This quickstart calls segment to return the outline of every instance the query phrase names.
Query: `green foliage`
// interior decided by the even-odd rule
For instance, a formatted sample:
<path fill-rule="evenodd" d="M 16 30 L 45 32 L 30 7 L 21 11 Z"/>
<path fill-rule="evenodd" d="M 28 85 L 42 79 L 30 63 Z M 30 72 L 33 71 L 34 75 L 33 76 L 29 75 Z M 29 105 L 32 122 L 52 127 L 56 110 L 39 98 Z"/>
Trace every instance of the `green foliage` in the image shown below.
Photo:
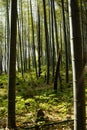
<path fill-rule="evenodd" d="M 42 109 L 43 110 L 45 115 L 44 118 L 44 119 L 48 119 L 46 120 L 51 121 L 62 120 L 62 118 L 63 116 L 63 119 L 67 119 L 67 115 L 69 115 L 69 108 L 71 111 L 72 101 L 72 87 L 68 88 L 68 85 L 64 84 L 63 85 L 63 90 L 62 92 L 58 90 L 57 94 L 56 92 L 55 94 L 53 88 L 53 84 L 51 84 L 47 85 L 44 80 L 45 69 L 47 69 L 44 67 L 42 68 L 44 73 L 42 73 L 40 78 L 36 79 L 35 74 L 34 72 L 26 73 L 24 74 L 24 78 L 21 77 L 21 73 L 17 73 L 16 82 L 16 108 L 17 122 L 21 122 L 22 124 L 20 124 L 21 126 L 24 122 L 28 122 L 35 123 L 36 119 L 37 119 L 37 115 L 38 109 Z M 0 88 L 1 89 L 0 96 L 0 117 L 5 118 L 3 117 L 7 117 L 7 77 L 6 75 L 2 75 L 1 77 L 0 75 L 0 85 L 1 83 L 3 87 L 4 85 L 4 88 Z M 44 124 L 44 122 L 42 121 L 38 123 L 40 123 Z"/>
<path fill-rule="evenodd" d="M 3 117 L 7 115 L 7 111 L 6 107 L 0 107 L 0 117 Z"/>
<path fill-rule="evenodd" d="M 5 74 L 1 75 L 0 76 L 0 117 L 2 118 L 6 117 L 7 113 L 7 75 L 3 75 Z"/>
<path fill-rule="evenodd" d="M 16 114 L 21 114 L 25 112 L 25 106 L 24 99 L 20 96 L 19 95 L 16 99 Z"/>
<path fill-rule="evenodd" d="M 2 96 L 0 99 L 0 117 L 4 117 L 3 118 L 7 115 L 7 99 L 4 99 L 4 101 Z"/>

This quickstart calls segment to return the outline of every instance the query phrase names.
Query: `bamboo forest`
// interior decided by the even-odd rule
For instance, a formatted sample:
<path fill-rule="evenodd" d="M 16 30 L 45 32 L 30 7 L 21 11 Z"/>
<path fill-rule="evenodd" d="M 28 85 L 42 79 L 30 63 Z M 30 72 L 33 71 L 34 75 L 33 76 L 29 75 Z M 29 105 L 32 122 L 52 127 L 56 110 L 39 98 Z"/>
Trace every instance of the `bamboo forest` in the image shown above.
<path fill-rule="evenodd" d="M 87 62 L 87 0 L 0 0 L 0 130 L 87 130 Z"/>

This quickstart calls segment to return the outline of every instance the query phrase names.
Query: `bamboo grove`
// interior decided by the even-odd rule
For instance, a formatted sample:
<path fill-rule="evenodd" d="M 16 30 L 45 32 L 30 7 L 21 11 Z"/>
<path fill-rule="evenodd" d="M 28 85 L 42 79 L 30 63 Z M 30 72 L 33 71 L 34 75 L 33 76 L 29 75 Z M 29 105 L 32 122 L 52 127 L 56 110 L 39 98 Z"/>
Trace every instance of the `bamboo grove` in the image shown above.
<path fill-rule="evenodd" d="M 69 81 L 68 76 L 69 78 L 68 73 L 70 66 L 71 62 L 70 55 L 70 45 L 69 26 L 68 5 L 68 1 L 66 0 L 65 2 L 61 0 L 61 1 L 52 0 L 54 1 L 47 0 L 46 2 L 39 0 L 35 1 L 25 0 L 18 1 L 17 6 L 18 6 L 17 13 L 17 45 L 16 50 L 17 54 L 16 61 L 16 69 L 22 73 L 22 77 L 25 71 L 29 70 L 29 71 L 33 68 L 34 68 L 36 73 L 36 77 L 40 76 L 41 72 L 41 67 L 44 65 L 46 65 L 47 74 L 46 72 L 47 83 L 49 83 L 49 79 L 51 74 L 52 74 L 52 78 L 54 79 L 55 68 L 57 63 L 59 50 L 61 50 L 62 54 L 62 61 L 65 65 L 66 81 L 67 83 Z M 9 51 L 10 31 L 10 23 L 11 19 L 10 12 L 10 1 L 4 1 L 0 3 L 3 9 L 2 12 L 3 15 L 0 23 L 1 27 L 1 47 L 0 46 L 1 54 L 1 65 L 0 70 L 2 74 L 2 70 L 3 71 L 7 72 L 8 61 L 9 57 Z M 84 3 L 83 1 L 79 3 L 80 9 L 81 27 L 82 37 L 84 45 L 83 48 L 85 48 L 86 37 L 86 8 Z M 84 35 L 83 33 L 84 29 L 85 31 Z M 85 49 L 84 49 L 83 53 L 85 53 Z M 1 66 L 3 62 L 4 66 Z M 83 13 L 84 11 L 84 16 L 82 15 Z"/>
<path fill-rule="evenodd" d="M 77 2 L 70 0 L 18 0 L 17 3 L 17 10 L 13 8 L 16 12 L 17 28 L 16 27 L 12 25 L 15 29 L 17 41 L 14 37 L 15 34 L 14 31 L 12 36 L 11 30 L 11 20 L 15 21 L 13 22 L 14 25 L 16 21 L 12 20 L 15 18 L 14 11 L 12 15 L 11 9 L 13 1 L 8 0 L 4 0 L 0 2 L 0 8 L 1 6 L 0 13 L 0 67 L 0 73 L 7 73 L 9 72 L 9 75 L 13 73 L 14 73 L 14 76 L 9 78 L 9 85 L 15 84 L 15 77 L 16 73 L 14 72 L 15 68 L 14 63 L 16 63 L 16 71 L 21 72 L 22 79 L 24 77 L 24 73 L 26 72 L 35 71 L 36 78 L 38 79 L 41 75 L 43 70 L 43 65 L 45 68 L 45 72 L 44 76 L 47 84 L 51 82 L 55 83 L 54 84 L 54 88 L 55 92 L 57 91 L 57 87 L 58 83 L 62 84 L 61 74 L 61 70 L 63 69 L 63 73 L 65 76 L 65 83 L 69 84 L 70 82 L 69 76 L 71 71 L 69 70 L 74 69 L 72 64 L 72 60 L 74 61 L 75 60 L 76 74 L 76 78 L 78 79 L 74 79 L 74 85 L 79 86 L 84 85 L 79 83 L 77 84 L 76 85 L 75 80 L 79 81 L 79 75 L 82 75 L 83 69 L 85 65 L 86 61 L 87 43 L 87 12 L 86 1 L 84 0 L 77 0 Z M 84 95 L 84 91 L 82 88 L 74 101 L 78 100 L 82 105 L 79 107 L 75 107 L 75 110 L 77 110 L 77 113 L 80 112 L 84 113 L 81 107 L 83 105 L 84 107 L 84 103 L 83 100 L 81 102 L 79 100 L 78 95 L 80 98 L 80 92 L 83 92 L 82 96 L 83 94 Z M 79 119 L 80 117 L 76 117 L 75 123 L 77 126 L 75 125 L 76 130 L 81 130 L 78 128 L 83 128 L 81 129 L 85 130 L 84 123 L 84 118 L 83 122 L 83 126 L 80 126 L 76 121 L 78 120 L 81 124 L 82 120 Z M 14 123 L 16 119 L 13 119 L 15 113 L 14 111 L 12 115 L 10 115 L 10 111 L 8 111 L 9 119 L 12 116 L 12 117 Z M 13 103 L 12 107 L 8 105 L 9 107 L 8 109 L 13 111 L 15 107 L 13 101 Z M 14 99 L 15 101 L 15 94 L 10 97 L 10 93 L 9 96 L 9 100 Z M 72 58 L 71 57 L 73 50 L 76 57 L 72 57 L 77 59 L 70 59 Z M 11 48 L 11 44 L 9 44 L 13 42 L 13 40 L 15 45 L 15 41 L 16 41 L 16 45 Z M 10 87 L 9 86 L 9 90 L 14 92 L 15 90 Z M 75 44 L 73 45 L 74 47 L 71 46 L 71 43 L 75 43 L 79 42 L 79 44 Z M 79 14 L 75 15 L 75 14 L 74 10 L 78 12 L 79 9 Z M 11 123 L 8 118 L 8 124 L 10 127 Z M 13 68 L 8 71 L 9 66 Z M 71 9 L 69 9 L 69 2 L 71 6 Z M 60 87 L 61 91 L 62 91 L 63 87 Z M 16 51 L 16 55 L 14 55 L 15 50 Z M 15 126 L 15 124 L 13 123 L 12 125 Z M 76 28 L 78 28 L 77 32 Z M 84 97 L 84 96 L 81 98 L 83 99 Z M 75 105 L 77 104 L 75 101 Z M 14 80 L 10 79 L 13 78 Z M 75 4 L 76 6 L 73 5 Z M 78 22 L 80 23 L 75 23 Z M 81 41 L 81 46 L 80 44 Z M 77 89 L 76 92 L 78 91 Z"/>

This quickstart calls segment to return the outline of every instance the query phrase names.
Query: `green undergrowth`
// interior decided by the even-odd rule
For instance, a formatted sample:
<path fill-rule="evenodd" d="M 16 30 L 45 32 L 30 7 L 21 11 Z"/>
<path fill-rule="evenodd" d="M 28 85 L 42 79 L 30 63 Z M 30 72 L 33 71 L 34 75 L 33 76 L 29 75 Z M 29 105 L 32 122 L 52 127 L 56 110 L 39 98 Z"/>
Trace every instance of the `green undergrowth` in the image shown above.
<path fill-rule="evenodd" d="M 31 125 L 35 125 L 38 117 L 37 116 L 38 111 L 41 110 L 44 114 L 44 118 L 42 119 L 46 122 L 59 121 L 73 118 L 73 102 L 72 91 L 72 87 L 67 87 L 70 85 L 66 84 L 62 84 L 62 91 L 59 90 L 60 86 L 58 86 L 58 90 L 57 93 L 54 92 L 53 87 L 53 83 L 50 83 L 48 86 L 46 83 L 45 78 L 43 73 L 40 78 L 36 79 L 35 74 L 35 73 L 31 72 L 33 73 L 25 73 L 23 78 L 22 79 L 21 73 L 17 73 L 16 80 L 16 124 L 18 127 L 21 126 Z M 1 76 L 0 77 L 0 121 L 0 126 L 2 127 L 5 121 L 6 122 L 7 120 L 7 90 L 8 86 L 7 82 L 8 78 L 7 75 L 3 75 Z"/>
<path fill-rule="evenodd" d="M 61 76 L 62 82 L 61 86 L 60 83 L 58 86 L 58 91 L 55 93 L 53 89 L 53 84 L 51 80 L 52 79 L 50 76 L 50 82 L 48 85 L 46 84 L 45 69 L 43 68 L 44 69 L 42 75 L 41 73 L 41 77 L 36 78 L 35 72 L 33 72 L 33 71 L 29 73 L 29 72 L 24 73 L 24 77 L 22 77 L 21 73 L 17 73 L 16 78 L 16 102 L 15 100 L 16 106 L 16 125 L 23 128 L 27 126 L 30 126 L 38 124 L 43 124 L 53 122 L 57 122 L 65 120 L 69 120 L 73 119 L 73 94 L 72 81 L 72 77 L 69 77 L 70 81 L 69 85 L 65 83 L 65 72 L 64 74 L 61 70 Z M 6 126 L 7 122 L 7 112 L 8 104 L 7 106 L 8 100 L 7 101 L 8 96 L 7 94 L 8 86 L 8 76 L 4 74 L 2 75 L 0 75 L 0 128 Z M 43 112 L 42 117 L 41 116 L 39 120 L 38 118 L 38 112 L 39 110 Z M 85 80 L 87 78 L 87 74 L 85 73 Z M 85 86 L 87 86 L 87 84 L 86 80 L 85 81 Z M 86 97 L 86 105 L 87 103 L 87 95 Z M 87 94 L 87 88 L 86 90 L 86 96 Z M 87 104 L 86 106 L 86 112 L 87 110 Z M 71 71 L 70 74 L 71 76 Z M 59 81 L 57 82 L 59 83 Z"/>

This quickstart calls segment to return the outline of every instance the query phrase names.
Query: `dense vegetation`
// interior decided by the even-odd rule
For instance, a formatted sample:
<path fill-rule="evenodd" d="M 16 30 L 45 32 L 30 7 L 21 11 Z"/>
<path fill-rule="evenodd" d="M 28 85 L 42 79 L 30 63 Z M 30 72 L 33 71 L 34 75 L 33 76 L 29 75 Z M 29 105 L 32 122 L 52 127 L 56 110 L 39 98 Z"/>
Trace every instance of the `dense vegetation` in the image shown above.
<path fill-rule="evenodd" d="M 72 83 L 70 86 L 64 83 L 63 82 L 65 81 L 62 81 L 63 85 L 62 83 L 63 90 L 61 92 L 60 86 L 58 86 L 58 92 L 56 93 L 54 92 L 53 87 L 53 83 L 51 83 L 48 85 L 46 84 L 44 75 L 42 73 L 42 76 L 37 80 L 35 77 L 35 72 L 30 72 L 30 75 L 29 73 L 25 73 L 24 76 L 24 80 L 21 76 L 21 73 L 17 73 L 16 84 L 16 117 L 17 119 L 16 124 L 18 127 L 19 128 L 23 128 L 33 125 L 31 126 L 41 123 L 43 126 L 45 122 L 49 123 L 56 122 L 73 119 L 73 100 L 72 87 Z M 3 74 L 3 75 L 0 76 L 0 103 L 0 127 L 6 127 L 7 120 L 6 122 L 7 116 L 7 76 Z M 37 114 L 39 110 L 42 110 L 43 114 L 44 112 L 44 117 L 41 121 L 41 119 L 38 119 Z M 68 125 L 67 125 L 67 127 L 71 127 Z M 36 122 L 37 119 L 37 124 Z M 61 125 L 60 126 L 61 128 Z"/>
<path fill-rule="evenodd" d="M 64 129 L 85 130 L 86 124 L 86 102 L 85 98 L 86 92 L 85 87 L 87 84 L 84 84 L 84 80 L 87 75 L 85 71 L 85 75 L 83 70 L 86 70 L 87 42 L 87 13 L 86 2 L 83 0 L 59 0 L 61 1 L 53 0 L 5 0 L 1 0 L 0 5 L 0 68 L 0 127 L 3 128 L 7 127 L 10 129 L 29 129 L 29 127 L 34 126 L 36 130 L 43 129 L 47 129 L 52 130 L 57 129 L 59 130 Z"/>
<path fill-rule="evenodd" d="M 70 84 L 65 84 L 64 75 L 62 75 L 62 90 L 61 92 L 61 87 L 59 84 L 57 93 L 55 93 L 53 88 L 53 84 L 51 81 L 49 85 L 46 84 L 46 81 L 43 73 L 40 78 L 37 80 L 35 76 L 35 72 L 31 71 L 30 74 L 28 72 L 24 74 L 24 78 L 22 78 L 21 73 L 17 72 L 16 79 L 16 124 L 18 128 L 18 129 L 31 128 L 37 125 L 44 126 L 44 124 L 47 124 L 48 127 L 50 123 L 51 124 L 53 124 L 53 126 L 51 125 L 51 128 L 58 128 L 58 130 L 63 128 L 66 130 L 73 128 L 73 122 L 69 123 L 70 120 L 73 120 L 73 95 L 72 80 Z M 5 128 L 7 124 L 7 100 L 8 96 L 7 91 L 8 78 L 6 74 L 2 74 L 4 75 L 0 75 L 0 128 Z M 37 114 L 39 110 L 42 110 L 44 114 L 44 118 L 39 120 L 36 122 L 37 118 L 38 120 Z M 87 74 L 85 72 L 85 79 L 87 78 Z M 68 123 L 62 122 L 61 124 L 61 121 L 65 121 Z M 85 87 L 87 83 L 85 81 Z M 43 67 L 43 71 L 44 69 L 46 67 Z M 46 130 L 46 126 L 44 127 Z M 60 122 L 59 124 L 57 123 Z M 61 73 L 63 73 L 62 71 Z M 72 79 L 72 75 L 71 78 Z M 54 125 L 55 124 L 57 125 Z"/>

